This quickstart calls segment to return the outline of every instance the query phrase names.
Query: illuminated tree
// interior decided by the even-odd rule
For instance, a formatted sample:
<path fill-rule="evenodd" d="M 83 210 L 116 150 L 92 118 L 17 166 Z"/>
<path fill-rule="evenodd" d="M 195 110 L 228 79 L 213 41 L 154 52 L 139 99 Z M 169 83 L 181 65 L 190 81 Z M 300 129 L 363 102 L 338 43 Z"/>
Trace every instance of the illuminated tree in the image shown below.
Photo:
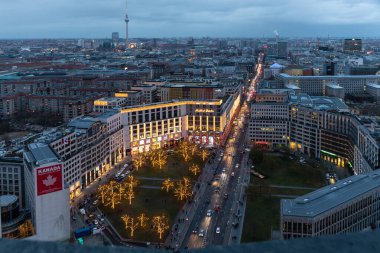
<path fill-rule="evenodd" d="M 135 196 L 135 195 L 134 191 L 132 187 L 130 187 L 126 189 L 126 197 L 128 200 L 129 201 L 129 205 L 131 205 L 132 201 L 132 200 Z"/>
<path fill-rule="evenodd" d="M 125 195 L 125 186 L 122 184 L 116 184 L 115 189 L 114 195 L 115 193 L 118 197 L 120 202 Z"/>
<path fill-rule="evenodd" d="M 141 153 L 138 153 L 133 156 L 133 161 L 134 167 L 135 167 L 137 171 L 144 165 L 145 156 Z"/>
<path fill-rule="evenodd" d="M 128 230 L 129 228 L 130 232 L 130 236 L 132 237 L 134 236 L 134 232 L 136 228 L 137 228 L 139 223 L 134 221 L 136 220 L 135 219 L 128 215 L 124 215 L 121 217 L 124 222 L 125 226 L 125 229 Z"/>
<path fill-rule="evenodd" d="M 170 188 L 174 188 L 175 185 L 173 181 L 169 178 L 165 179 L 162 183 L 162 189 L 165 189 L 168 193 L 170 189 Z"/>
<path fill-rule="evenodd" d="M 142 228 L 146 227 L 147 224 L 145 223 L 150 219 L 143 213 L 141 213 L 137 218 L 138 222 L 139 221 L 141 229 Z"/>
<path fill-rule="evenodd" d="M 190 151 L 191 151 L 191 155 L 194 156 L 196 153 L 198 149 L 197 145 L 194 143 L 189 143 Z"/>
<path fill-rule="evenodd" d="M 125 181 L 124 186 L 126 188 L 132 188 L 132 189 L 138 185 L 139 181 L 132 176 L 129 176 L 127 180 Z"/>
<path fill-rule="evenodd" d="M 183 177 L 183 180 L 185 187 L 191 187 L 191 183 L 189 178 L 185 177 Z"/>
<path fill-rule="evenodd" d="M 206 160 L 208 156 L 208 151 L 206 149 L 202 149 L 201 154 L 202 160 L 205 161 L 206 161 Z"/>
<path fill-rule="evenodd" d="M 98 196 L 100 199 L 102 204 L 104 205 L 106 201 L 107 197 L 107 196 L 110 192 L 110 186 L 106 184 L 101 185 L 98 189 Z"/>
<path fill-rule="evenodd" d="M 18 227 L 19 233 L 19 238 L 25 238 L 31 236 L 35 234 L 34 227 L 31 220 L 29 219 L 22 224 Z"/>
<path fill-rule="evenodd" d="M 192 173 L 196 176 L 199 172 L 200 174 L 201 169 L 200 169 L 199 165 L 193 164 L 189 169 L 191 173 Z"/>
<path fill-rule="evenodd" d="M 184 159 L 185 161 L 189 161 L 190 159 L 190 146 L 189 142 L 185 141 L 182 141 L 179 145 L 179 149 L 180 153 Z"/>
<path fill-rule="evenodd" d="M 156 167 L 157 165 L 159 169 L 162 170 L 163 168 L 167 163 L 167 159 L 168 157 L 167 152 L 161 149 L 156 149 L 154 152 L 154 156 Z"/>
<path fill-rule="evenodd" d="M 161 215 L 163 216 L 157 216 L 153 217 L 152 221 L 153 225 L 153 230 L 159 235 L 159 239 L 161 240 L 163 235 L 165 232 L 165 231 L 169 229 L 169 224 L 168 220 L 165 216 Z"/>
<path fill-rule="evenodd" d="M 184 179 L 178 182 L 176 187 L 174 191 L 174 195 L 181 201 L 188 198 L 192 196 L 192 191 L 190 181 L 186 178 L 184 176 Z"/>
<path fill-rule="evenodd" d="M 118 183 L 115 181 L 110 181 L 108 185 L 107 186 L 107 193 L 104 197 L 104 205 L 107 206 L 111 206 L 112 209 L 116 208 L 115 207 L 115 205 L 119 204 L 121 200 L 119 196 L 118 191 L 119 183 Z"/>
<path fill-rule="evenodd" d="M 111 206 L 112 209 L 114 209 L 116 205 L 120 203 L 119 196 L 117 194 L 113 193 L 114 194 L 109 194 L 107 197 L 105 206 Z"/>
<path fill-rule="evenodd" d="M 116 186 L 117 188 L 118 183 L 116 181 L 112 180 L 109 182 L 108 188 L 109 187 L 110 194 L 113 195 L 115 191 Z"/>

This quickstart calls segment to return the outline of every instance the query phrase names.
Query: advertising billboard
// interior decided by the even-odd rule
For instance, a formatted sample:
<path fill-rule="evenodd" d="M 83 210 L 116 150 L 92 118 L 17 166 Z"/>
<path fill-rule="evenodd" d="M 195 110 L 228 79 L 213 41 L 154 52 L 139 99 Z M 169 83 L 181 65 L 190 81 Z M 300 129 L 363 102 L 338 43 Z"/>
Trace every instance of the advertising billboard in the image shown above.
<path fill-rule="evenodd" d="M 62 190 L 63 187 L 62 182 L 62 164 L 57 164 L 49 166 L 46 167 L 38 168 L 36 172 L 37 178 L 37 194 L 38 196 Z"/>

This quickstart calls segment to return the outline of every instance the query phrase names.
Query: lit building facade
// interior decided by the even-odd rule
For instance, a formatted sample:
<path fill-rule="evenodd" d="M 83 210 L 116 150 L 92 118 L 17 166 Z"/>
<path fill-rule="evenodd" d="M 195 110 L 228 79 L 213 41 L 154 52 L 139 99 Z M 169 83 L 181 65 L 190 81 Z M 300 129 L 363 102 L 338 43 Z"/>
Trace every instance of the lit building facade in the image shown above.
<path fill-rule="evenodd" d="M 251 119 L 249 123 L 249 132 L 250 140 L 257 144 L 263 144 L 271 146 L 280 145 L 288 145 L 288 140 L 289 108 L 288 103 L 274 102 L 261 102 L 259 103 L 253 103 L 251 106 Z M 274 99 L 278 99 L 279 96 L 274 95 Z"/>
<path fill-rule="evenodd" d="M 358 118 L 349 113 L 348 108 L 340 98 L 322 97 L 311 97 L 305 94 L 300 94 L 296 95 L 289 95 L 289 103 L 266 102 L 252 103 L 251 108 L 250 130 L 249 134 L 251 141 L 260 144 L 265 144 L 271 146 L 277 144 L 283 144 L 288 145 L 292 152 L 297 152 L 308 155 L 310 157 L 324 160 L 341 167 L 348 167 L 352 168 L 355 174 L 368 173 L 380 167 L 379 159 L 380 155 L 380 122 L 377 118 L 364 117 Z"/>
<path fill-rule="evenodd" d="M 224 141 L 228 132 L 236 112 L 241 102 L 241 97 L 228 96 L 223 99 L 215 100 L 180 100 L 163 103 L 159 103 L 136 107 L 125 108 L 121 110 L 127 129 L 128 138 L 127 143 L 133 153 L 147 151 L 154 147 L 165 147 L 175 145 L 179 140 L 187 139 L 199 144 L 212 145 L 219 145 Z"/>

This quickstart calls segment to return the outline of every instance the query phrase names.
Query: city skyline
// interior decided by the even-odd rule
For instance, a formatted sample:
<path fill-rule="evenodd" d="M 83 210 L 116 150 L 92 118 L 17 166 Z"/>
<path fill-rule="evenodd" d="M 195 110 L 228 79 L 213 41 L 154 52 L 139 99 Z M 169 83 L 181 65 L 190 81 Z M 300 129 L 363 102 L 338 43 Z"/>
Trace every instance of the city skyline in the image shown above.
<path fill-rule="evenodd" d="M 128 13 L 130 20 L 130 38 L 191 37 L 275 37 L 273 31 L 277 30 L 281 36 L 288 37 L 316 36 L 321 37 L 378 37 L 377 28 L 380 23 L 380 2 L 372 0 L 358 1 L 345 0 L 329 1 L 305 1 L 294 0 L 285 2 L 276 0 L 269 2 L 260 0 L 249 2 L 243 0 L 233 1 L 228 0 L 223 2 L 211 0 L 205 2 L 197 0 L 189 1 L 156 0 L 142 3 L 135 1 L 128 1 Z M 59 0 L 52 2 L 44 0 L 37 0 L 30 3 L 25 0 L 20 0 L 1 4 L 4 12 L 0 24 L 4 28 L 0 32 L 0 39 L 37 38 L 109 38 L 112 32 L 119 32 L 121 37 L 125 37 L 125 0 L 113 0 L 105 2 L 98 0 L 91 1 L 85 0 L 79 3 L 72 0 Z"/>

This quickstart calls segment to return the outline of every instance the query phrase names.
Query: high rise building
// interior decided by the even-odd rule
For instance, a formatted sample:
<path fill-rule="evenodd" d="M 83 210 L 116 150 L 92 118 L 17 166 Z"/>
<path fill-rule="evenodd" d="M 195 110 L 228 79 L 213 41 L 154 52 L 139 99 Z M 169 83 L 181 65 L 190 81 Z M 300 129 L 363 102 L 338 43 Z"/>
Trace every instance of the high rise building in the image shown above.
<path fill-rule="evenodd" d="M 126 9 L 125 19 L 126 27 L 126 47 L 128 47 L 128 28 L 129 20 L 127 8 Z M 127 2 L 126 5 L 127 7 Z"/>
<path fill-rule="evenodd" d="M 278 57 L 278 58 L 282 58 L 286 59 L 288 55 L 288 42 L 286 41 L 281 41 L 277 43 Z"/>
<path fill-rule="evenodd" d="M 115 43 L 119 42 L 119 33 L 117 32 L 113 32 L 112 35 L 112 42 Z"/>
<path fill-rule="evenodd" d="M 64 184 L 64 179 L 63 174 L 65 169 L 59 156 L 46 144 L 38 143 L 32 143 L 25 148 L 24 157 L 24 169 L 27 207 L 30 209 L 32 221 L 36 234 L 30 239 L 42 241 L 62 241 L 70 238 L 70 226 L 69 193 L 68 189 Z"/>
<path fill-rule="evenodd" d="M 344 42 L 343 47 L 343 51 L 348 52 L 357 52 L 362 51 L 362 41 L 361 39 L 357 39 L 353 38 L 351 39 L 345 39 Z"/>
<path fill-rule="evenodd" d="M 326 61 L 323 66 L 323 71 L 324 73 L 322 74 L 329 76 L 334 76 L 336 73 L 336 63 L 331 61 Z"/>

